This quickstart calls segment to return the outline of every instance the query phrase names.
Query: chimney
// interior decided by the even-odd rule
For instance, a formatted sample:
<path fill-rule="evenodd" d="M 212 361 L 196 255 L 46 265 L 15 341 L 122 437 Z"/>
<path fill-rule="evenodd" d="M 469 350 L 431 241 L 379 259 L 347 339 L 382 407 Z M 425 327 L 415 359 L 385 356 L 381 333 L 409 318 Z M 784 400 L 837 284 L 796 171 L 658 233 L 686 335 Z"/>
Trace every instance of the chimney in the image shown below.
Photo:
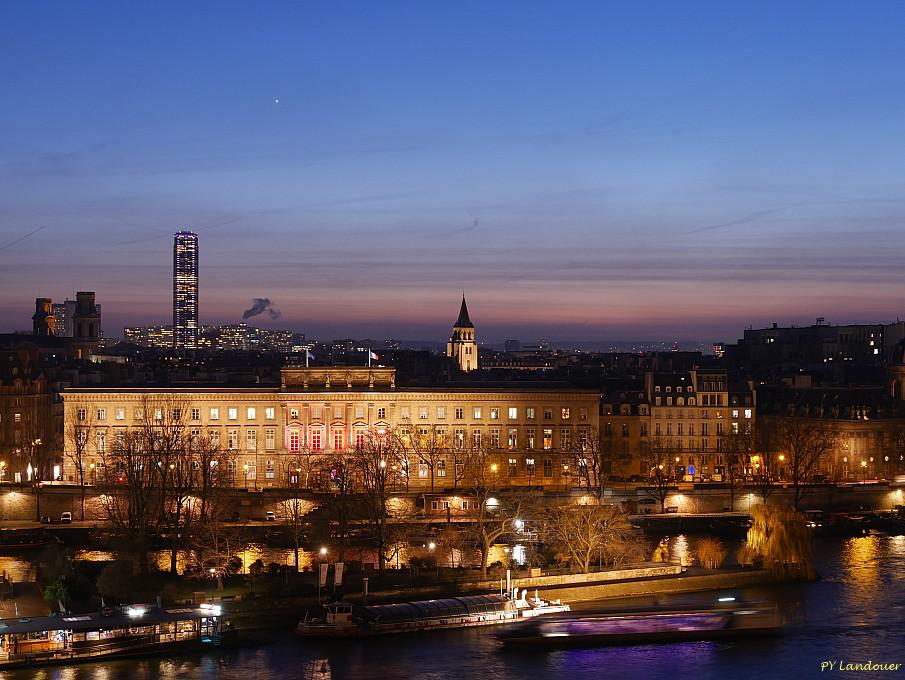
<path fill-rule="evenodd" d="M 55 319 L 52 307 L 52 300 L 49 298 L 36 298 L 35 303 L 35 312 L 33 316 L 33 336 L 46 337 L 54 336 L 55 332 Z"/>

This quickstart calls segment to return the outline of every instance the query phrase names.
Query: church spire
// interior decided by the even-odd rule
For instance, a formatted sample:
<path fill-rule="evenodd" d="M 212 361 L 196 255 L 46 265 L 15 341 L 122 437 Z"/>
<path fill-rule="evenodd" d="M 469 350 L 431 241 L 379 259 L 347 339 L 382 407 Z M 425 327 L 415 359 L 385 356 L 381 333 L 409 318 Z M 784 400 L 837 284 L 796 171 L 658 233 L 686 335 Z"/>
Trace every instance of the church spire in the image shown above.
<path fill-rule="evenodd" d="M 455 327 L 462 328 L 473 328 L 474 326 L 470 320 L 464 294 L 463 295 L 461 306 L 458 318 L 455 324 Z"/>

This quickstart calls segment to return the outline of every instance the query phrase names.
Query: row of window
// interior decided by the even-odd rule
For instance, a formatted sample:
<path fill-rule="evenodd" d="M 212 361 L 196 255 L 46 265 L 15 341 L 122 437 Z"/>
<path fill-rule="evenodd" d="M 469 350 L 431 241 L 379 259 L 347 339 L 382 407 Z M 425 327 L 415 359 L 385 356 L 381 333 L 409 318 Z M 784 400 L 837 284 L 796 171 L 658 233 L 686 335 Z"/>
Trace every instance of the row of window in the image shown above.
<path fill-rule="evenodd" d="M 445 420 L 448 416 L 447 406 L 438 406 L 433 409 L 427 406 L 420 406 L 415 408 L 408 406 L 400 406 L 399 417 L 403 420 L 411 420 L 414 414 L 418 420 L 428 420 L 434 417 L 438 420 Z M 489 420 L 500 420 L 504 410 L 499 407 L 490 407 L 486 412 Z M 485 409 L 481 407 L 472 407 L 471 412 L 471 420 L 480 420 L 484 418 Z M 509 407 L 505 410 L 508 420 L 518 420 L 520 408 L 516 407 Z M 315 420 L 323 417 L 320 405 L 312 404 L 310 408 L 310 417 Z M 533 407 L 524 407 L 524 419 L 531 420 L 537 419 L 537 409 Z M 557 409 L 561 420 L 572 420 L 572 409 L 568 407 Z M 455 420 L 461 420 L 465 419 L 466 408 L 462 407 L 455 407 L 452 411 Z M 553 420 L 557 410 L 553 408 L 544 408 L 542 412 L 544 420 Z M 332 408 L 332 418 L 337 419 L 343 418 L 344 406 L 338 405 Z M 581 421 L 588 421 L 588 408 L 579 408 L 577 418 Z M 300 416 L 300 410 L 297 406 L 289 409 L 290 420 L 298 420 Z M 386 407 L 377 407 L 377 420 L 386 420 Z M 365 410 L 363 406 L 356 406 L 355 417 L 360 419 L 365 417 Z"/>
<path fill-rule="evenodd" d="M 176 422 L 182 421 L 184 413 L 181 408 L 172 408 L 169 414 L 165 414 L 163 408 L 154 408 L 151 416 L 154 421 L 164 421 L 164 416 L 168 415 L 171 421 Z M 234 421 L 238 420 L 240 411 L 239 407 L 229 407 L 224 409 L 227 420 Z M 256 420 L 258 416 L 258 407 L 245 407 L 245 420 L 250 421 Z M 274 407 L 264 407 L 262 411 L 264 420 L 272 421 L 276 419 L 276 412 Z M 115 407 L 113 411 L 113 420 L 118 421 L 125 421 L 126 411 L 124 407 Z M 107 408 L 101 407 L 95 410 L 95 420 L 100 421 L 107 421 Z M 220 420 L 221 412 L 220 407 L 210 407 L 208 415 L 211 421 Z M 201 421 L 201 408 L 194 407 L 189 410 L 190 421 Z M 133 410 L 133 421 L 143 421 L 146 415 L 143 408 L 138 407 Z M 88 410 L 84 408 L 77 408 L 77 420 L 82 421 L 88 421 Z"/>
<path fill-rule="evenodd" d="M 401 437 L 405 445 L 423 446 L 429 445 L 438 449 L 450 447 L 460 450 L 464 449 L 469 434 L 465 428 L 455 428 L 450 439 L 445 428 L 418 428 L 414 434 L 407 428 L 402 428 Z M 541 428 L 539 441 L 537 431 L 532 428 L 524 430 L 524 449 L 531 450 L 538 448 L 538 443 L 543 450 L 552 450 L 554 445 L 554 428 Z M 502 431 L 498 428 L 490 428 L 489 437 L 485 442 L 483 430 L 473 428 L 470 433 L 470 445 L 475 448 L 481 448 L 485 443 L 492 449 L 502 449 Z M 324 446 L 325 427 L 308 427 L 308 437 L 307 446 L 312 450 L 322 450 Z M 286 447 L 290 451 L 301 451 L 304 435 L 301 428 L 289 427 Z M 506 447 L 511 450 L 519 449 L 522 441 L 519 428 L 507 428 L 506 433 Z M 332 449 L 341 450 L 346 448 L 345 428 L 331 428 Z M 366 445 L 368 433 L 365 429 L 355 429 L 352 433 L 351 445 L 359 449 Z M 560 429 L 560 449 L 569 449 L 572 445 L 572 431 L 568 429 Z M 578 442 L 583 449 L 588 447 L 590 434 L 587 429 L 578 429 Z"/>

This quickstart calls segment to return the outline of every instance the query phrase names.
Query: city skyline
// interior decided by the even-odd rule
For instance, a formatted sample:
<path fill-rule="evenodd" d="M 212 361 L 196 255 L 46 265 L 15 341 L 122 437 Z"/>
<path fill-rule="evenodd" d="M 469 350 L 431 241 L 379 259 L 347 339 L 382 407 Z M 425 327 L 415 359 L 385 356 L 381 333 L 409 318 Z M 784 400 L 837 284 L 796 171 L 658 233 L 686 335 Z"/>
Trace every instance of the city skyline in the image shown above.
<path fill-rule="evenodd" d="M 390 4 L 350 11 L 320 6 L 262 9 L 249 24 L 239 4 L 224 3 L 214 19 L 198 8 L 111 9 L 98 6 L 5 8 L 2 32 L 10 105 L 1 112 L 3 162 L 0 168 L 0 316 L 5 331 L 27 328 L 35 296 L 59 299 L 75 288 L 97 291 L 111 335 L 126 325 L 165 323 L 171 318 L 169 240 L 176 229 L 193 229 L 206 245 L 201 270 L 202 324 L 236 322 L 254 298 L 269 298 L 283 313 L 278 325 L 321 337 L 403 337 L 444 341 L 463 289 L 484 342 L 511 337 L 590 341 L 624 338 L 732 341 L 748 326 L 814 322 L 890 322 L 902 315 L 899 251 L 905 244 L 900 158 L 890 141 L 902 137 L 904 102 L 897 37 L 905 9 L 882 3 L 869 14 L 839 2 L 797 8 L 774 12 L 716 7 L 695 17 L 665 4 L 640 9 L 595 7 L 413 8 Z"/>

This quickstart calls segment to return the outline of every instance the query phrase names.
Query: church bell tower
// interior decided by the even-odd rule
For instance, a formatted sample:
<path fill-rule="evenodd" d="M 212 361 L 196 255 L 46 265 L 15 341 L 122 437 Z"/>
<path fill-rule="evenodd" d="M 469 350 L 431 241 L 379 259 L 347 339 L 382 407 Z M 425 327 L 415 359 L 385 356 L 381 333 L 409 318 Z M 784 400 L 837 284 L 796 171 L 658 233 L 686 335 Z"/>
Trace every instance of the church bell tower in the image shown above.
<path fill-rule="evenodd" d="M 474 326 L 470 320 L 464 295 L 463 296 L 460 311 L 447 346 L 447 356 L 455 359 L 461 371 L 468 372 L 478 369 L 478 350 L 475 338 L 475 331 Z"/>

